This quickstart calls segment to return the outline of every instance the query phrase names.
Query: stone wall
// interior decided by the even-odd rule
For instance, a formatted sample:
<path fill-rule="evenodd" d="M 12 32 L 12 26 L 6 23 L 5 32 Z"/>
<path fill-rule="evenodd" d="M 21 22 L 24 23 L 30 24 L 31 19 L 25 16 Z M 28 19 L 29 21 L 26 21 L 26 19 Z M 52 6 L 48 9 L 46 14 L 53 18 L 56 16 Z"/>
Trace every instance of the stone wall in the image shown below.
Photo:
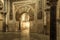
<path fill-rule="evenodd" d="M 0 13 L 0 31 L 2 31 L 3 23 L 3 17 Z"/>
<path fill-rule="evenodd" d="M 57 30 L 57 40 L 60 40 L 60 0 L 58 0 L 57 7 L 57 13 L 56 14 L 57 18 L 56 16 L 57 24 L 56 22 L 57 26 L 56 28 Z"/>

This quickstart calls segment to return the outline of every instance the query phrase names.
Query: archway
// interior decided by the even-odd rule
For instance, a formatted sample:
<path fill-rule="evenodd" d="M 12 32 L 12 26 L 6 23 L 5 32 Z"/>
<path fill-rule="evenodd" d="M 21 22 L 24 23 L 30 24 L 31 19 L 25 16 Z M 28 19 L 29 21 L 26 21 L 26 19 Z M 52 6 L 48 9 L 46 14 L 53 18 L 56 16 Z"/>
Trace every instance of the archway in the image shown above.
<path fill-rule="evenodd" d="M 30 17 L 28 13 L 26 12 L 24 12 L 21 16 L 20 20 L 21 22 L 20 26 L 21 24 L 21 36 L 25 37 L 26 36 L 25 40 L 27 40 L 31 37 L 29 36 L 30 32 L 30 23 L 29 19 Z M 23 40 L 25 38 L 20 39 Z"/>
<path fill-rule="evenodd" d="M 29 18 L 30 16 L 26 13 L 28 12 L 24 12 L 21 16 L 20 20 L 21 22 L 21 30 L 24 30 L 29 29 L 30 25 Z"/>
<path fill-rule="evenodd" d="M 30 22 L 32 23 L 34 21 L 34 11 L 29 6 L 23 6 L 18 9 L 15 14 L 16 23 L 18 21 L 19 22 L 19 28 L 18 29 L 21 30 L 21 28 L 22 26 L 21 25 L 22 18 L 21 17 L 23 16 L 24 19 L 24 16 L 23 15 L 26 15 L 26 17 L 28 17 L 29 16 L 29 18 L 27 18 L 27 19 L 29 19 Z M 29 29 L 31 28 L 31 24 L 27 24 L 30 25 L 30 28 Z M 27 23 L 30 23 L 25 21 Z M 25 19 L 26 19 L 26 18 Z M 28 20 L 27 20 L 28 21 Z"/>

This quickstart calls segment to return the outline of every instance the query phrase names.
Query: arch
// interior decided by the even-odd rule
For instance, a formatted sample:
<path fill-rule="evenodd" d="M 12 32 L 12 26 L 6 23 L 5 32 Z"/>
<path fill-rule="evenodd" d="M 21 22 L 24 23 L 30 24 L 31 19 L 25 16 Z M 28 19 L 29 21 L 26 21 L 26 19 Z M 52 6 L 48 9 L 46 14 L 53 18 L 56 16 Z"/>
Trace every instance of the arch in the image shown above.
<path fill-rule="evenodd" d="M 31 8 L 33 12 L 35 12 L 33 8 L 34 7 L 32 7 L 29 5 L 22 5 L 20 6 L 16 9 L 15 14 L 20 8 L 24 7 L 28 7 Z"/>
<path fill-rule="evenodd" d="M 18 22 L 19 20 L 19 16 L 20 18 L 23 13 L 28 13 L 30 17 L 31 20 L 34 20 L 34 10 L 32 9 L 28 6 L 24 6 L 22 7 L 22 6 L 18 8 L 15 13 L 15 17 L 17 20 Z M 23 8 L 24 7 L 29 7 L 31 10 L 28 12 L 23 10 L 22 12 L 18 11 L 22 9 L 20 8 Z M 30 11 L 31 11 L 31 12 L 30 13 Z M 19 14 L 19 12 L 20 12 L 20 13 Z"/>

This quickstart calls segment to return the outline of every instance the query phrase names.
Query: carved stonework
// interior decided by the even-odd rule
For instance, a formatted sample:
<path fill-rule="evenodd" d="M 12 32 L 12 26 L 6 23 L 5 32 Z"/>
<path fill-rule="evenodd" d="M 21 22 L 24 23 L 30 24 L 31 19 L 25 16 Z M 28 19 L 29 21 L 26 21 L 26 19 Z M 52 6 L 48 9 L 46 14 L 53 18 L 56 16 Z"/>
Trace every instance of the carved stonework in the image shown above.
<path fill-rule="evenodd" d="M 0 11 L 3 11 L 3 4 L 1 0 L 0 3 Z"/>
<path fill-rule="evenodd" d="M 16 13 L 15 18 L 16 16 L 16 20 L 20 20 L 19 19 L 22 13 L 23 14 L 25 12 L 29 14 L 30 16 L 30 21 L 34 20 L 34 14 L 33 10 L 29 7 L 28 6 L 24 6 L 20 8 L 19 8 Z"/>
<path fill-rule="evenodd" d="M 37 3 L 33 2 L 23 1 L 19 2 L 13 2 L 13 13 L 15 16 L 15 20 L 19 20 L 19 16 L 21 16 L 21 13 L 26 12 L 30 15 L 30 21 L 33 20 L 34 20 L 34 13 L 36 9 L 35 7 L 36 5 L 35 4 Z"/>

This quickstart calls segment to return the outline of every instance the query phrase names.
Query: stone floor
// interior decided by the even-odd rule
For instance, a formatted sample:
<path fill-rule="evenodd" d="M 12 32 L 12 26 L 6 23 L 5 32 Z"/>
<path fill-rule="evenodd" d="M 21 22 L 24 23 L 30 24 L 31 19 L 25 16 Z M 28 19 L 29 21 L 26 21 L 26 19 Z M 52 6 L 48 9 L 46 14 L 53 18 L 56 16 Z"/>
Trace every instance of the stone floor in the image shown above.
<path fill-rule="evenodd" d="M 49 36 L 40 34 L 35 33 L 31 33 L 27 35 L 26 35 L 22 33 L 21 35 L 21 32 L 0 32 L 0 40 L 49 40 Z"/>

